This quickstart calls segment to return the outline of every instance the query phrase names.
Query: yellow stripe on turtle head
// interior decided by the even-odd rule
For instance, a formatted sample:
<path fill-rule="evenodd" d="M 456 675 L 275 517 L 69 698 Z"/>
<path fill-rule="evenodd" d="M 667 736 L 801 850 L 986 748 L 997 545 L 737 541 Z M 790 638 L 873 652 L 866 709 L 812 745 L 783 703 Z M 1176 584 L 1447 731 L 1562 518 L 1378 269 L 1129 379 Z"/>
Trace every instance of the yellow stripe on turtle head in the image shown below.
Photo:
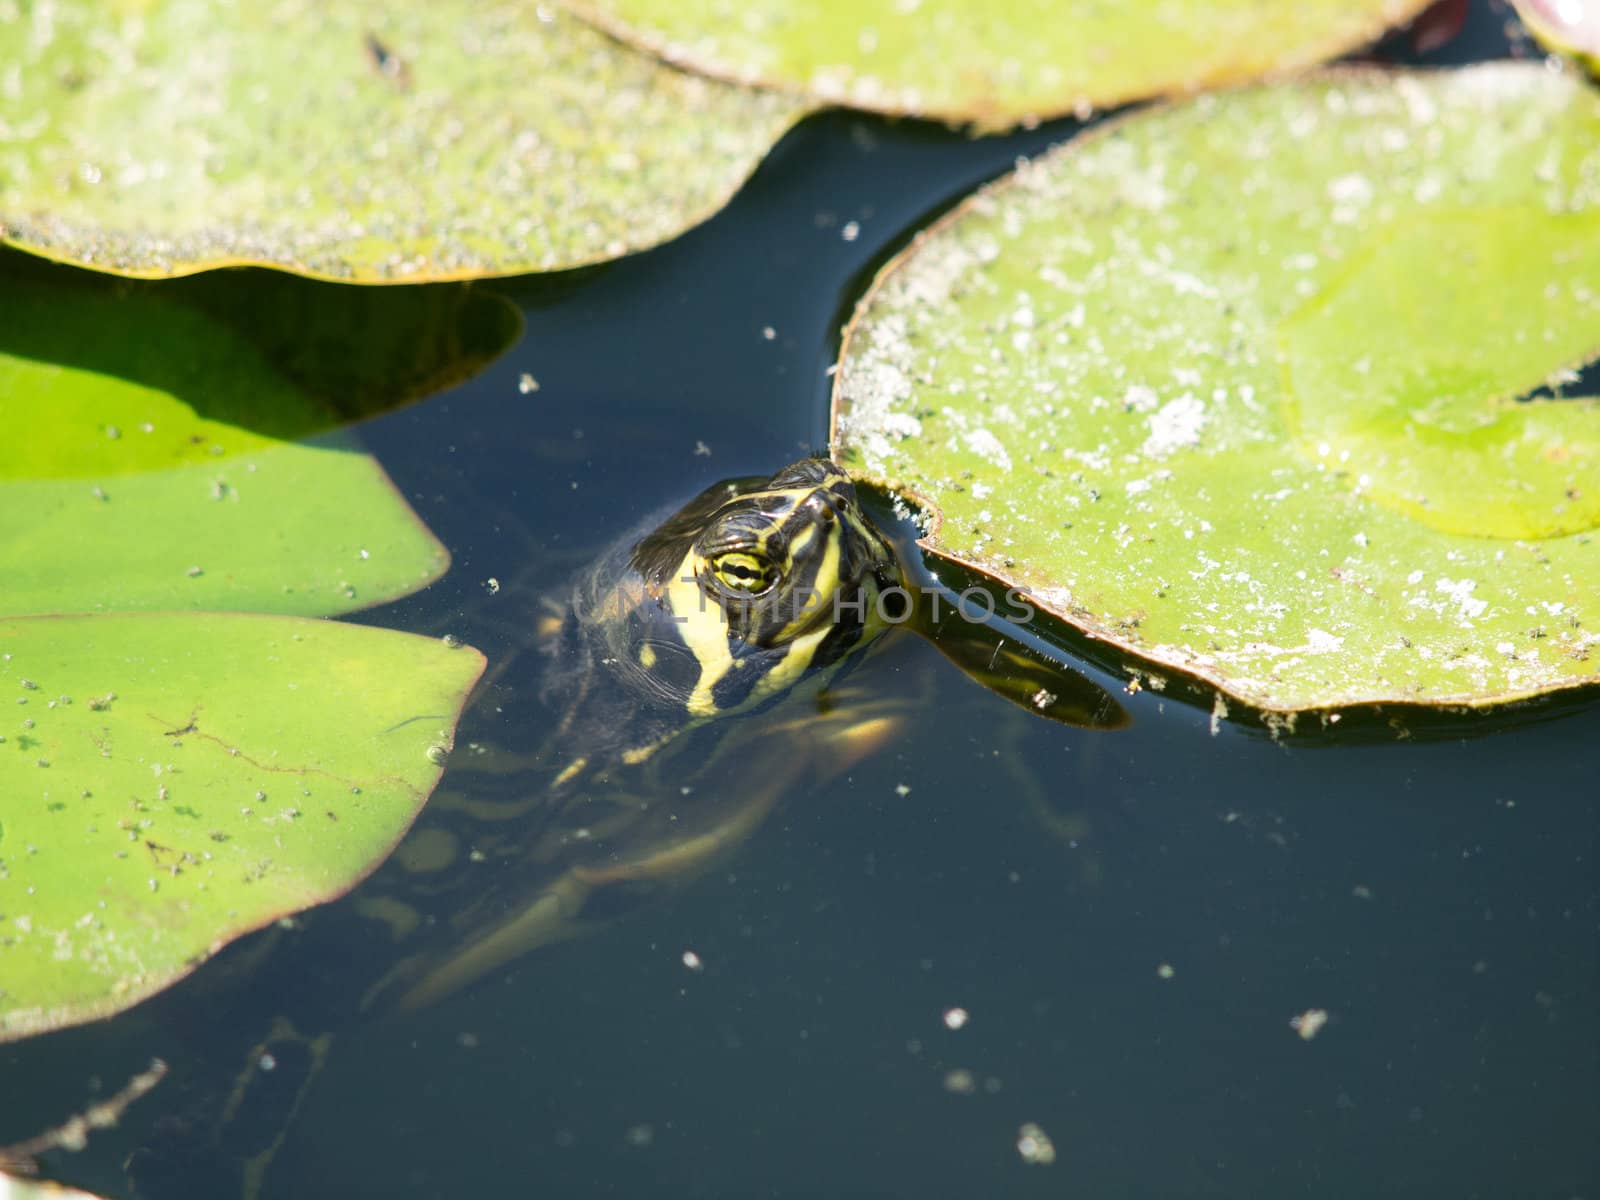
<path fill-rule="evenodd" d="M 798 636 L 820 620 L 824 622 L 824 630 L 832 625 L 831 606 L 840 584 L 841 548 L 842 536 L 837 524 L 831 523 L 821 530 L 817 524 L 808 525 L 791 543 L 791 561 L 807 548 L 812 540 L 820 536 L 827 539 L 827 544 L 804 596 L 789 595 L 779 598 L 778 604 L 792 606 L 790 618 L 779 630 L 776 640 L 786 640 Z"/>
<path fill-rule="evenodd" d="M 699 678 L 685 705 L 692 716 L 707 717 L 716 715 L 717 709 L 713 693 L 714 686 L 734 665 L 725 617 L 720 607 L 707 599 L 698 578 L 696 555 L 692 552 L 686 556 L 666 588 L 668 602 L 678 626 L 678 632 L 700 666 Z"/>

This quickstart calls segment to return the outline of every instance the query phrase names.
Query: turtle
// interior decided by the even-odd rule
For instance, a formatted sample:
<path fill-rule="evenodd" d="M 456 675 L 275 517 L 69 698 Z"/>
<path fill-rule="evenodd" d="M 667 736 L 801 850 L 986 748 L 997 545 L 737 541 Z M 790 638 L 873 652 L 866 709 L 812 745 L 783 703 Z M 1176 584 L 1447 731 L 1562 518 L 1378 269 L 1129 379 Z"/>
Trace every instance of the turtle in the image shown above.
<path fill-rule="evenodd" d="M 537 654 L 507 657 L 480 685 L 442 784 L 391 859 L 342 902 L 274 931 L 234 957 L 247 963 L 283 949 L 366 969 L 358 998 L 334 988 L 333 1005 L 365 1015 L 435 1003 L 546 944 L 604 924 L 674 884 L 693 878 L 748 836 L 787 793 L 829 780 L 887 741 L 910 718 L 905 701 L 857 683 L 856 670 L 888 631 L 903 624 L 923 635 L 970 675 L 1038 714 L 1075 725 L 1114 729 L 1127 719 L 1110 695 L 1066 665 L 1028 648 L 1011 629 L 987 621 L 923 569 L 910 530 L 870 515 L 854 480 L 828 457 L 801 458 L 771 475 L 715 482 L 673 513 L 623 537 L 578 573 L 564 593 L 543 599 L 530 640 Z M 206 1103 L 204 1111 L 275 1131 L 266 1144 L 227 1153 L 246 1162 L 244 1194 L 252 1195 L 287 1123 L 237 1119 L 266 1061 L 274 1066 L 271 1091 L 292 1110 L 320 1064 L 339 1013 L 276 1017 L 223 1104 Z M 526 749 L 507 744 L 508 725 L 536 728 Z M 474 714 L 496 728 L 494 744 L 469 735 Z M 135 1177 L 140 1196 L 161 1197 L 148 1168 Z"/>

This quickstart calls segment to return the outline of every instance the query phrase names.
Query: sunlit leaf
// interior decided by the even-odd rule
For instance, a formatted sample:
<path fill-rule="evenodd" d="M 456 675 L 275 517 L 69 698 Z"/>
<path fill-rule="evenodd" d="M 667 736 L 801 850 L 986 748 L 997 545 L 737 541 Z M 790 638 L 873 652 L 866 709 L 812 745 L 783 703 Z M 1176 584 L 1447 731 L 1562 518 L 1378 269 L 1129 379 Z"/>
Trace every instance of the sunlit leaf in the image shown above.
<path fill-rule="evenodd" d="M 269 5 L 183 0 L 130 4 L 64 0 L 46 5 L 0 6 L 0 60 L 6 71 L 0 119 L 0 236 L 41 255 L 130 276 L 170 276 L 227 264 L 264 263 L 304 274 L 364 282 L 440 280 L 558 269 L 610 258 L 669 239 L 722 205 L 806 104 L 685 76 L 611 41 L 545 5 L 459 1 L 399 5 L 363 0 L 326 5 L 299 0 Z"/>
<path fill-rule="evenodd" d="M 1075 0 L 848 0 L 578 0 L 571 7 L 599 27 L 681 66 L 719 78 L 783 89 L 862 108 L 999 128 L 1062 114 L 1078 114 L 1153 95 L 1192 91 L 1288 72 L 1364 44 L 1424 8 L 1428 0 L 1336 0 L 1274 5 L 1252 0 L 1172 0 L 1157 6 Z"/>
<path fill-rule="evenodd" d="M 352 436 L 332 428 L 338 417 L 303 382 L 290 382 L 261 351 L 217 317 L 174 296 L 146 290 L 131 299 L 110 289 L 19 277 L 0 290 L 0 418 L 9 434 L 0 439 L 0 614 L 158 608 L 253 610 L 320 616 L 364 607 L 415 590 L 444 572 L 449 557 Z M 429 374 L 480 365 L 483 356 L 424 355 L 414 351 L 387 377 L 377 371 L 371 349 L 332 349 L 325 358 L 346 363 L 323 390 L 361 391 L 351 372 L 373 385 L 389 376 L 400 387 Z M 269 291 L 257 292 L 254 335 L 269 345 L 323 305 Z M 315 375 L 315 338 L 290 362 Z M 474 321 L 501 310 L 468 306 Z"/>
<path fill-rule="evenodd" d="M 121 1010 L 180 978 L 228 941 L 290 913 L 343 894 L 378 864 L 401 837 L 438 779 L 463 701 L 484 666 L 477 651 L 391 631 L 312 620 L 231 614 L 115 614 L 0 619 L 0 934 L 0 1042 Z"/>
<path fill-rule="evenodd" d="M 1600 0 L 1513 0 L 1514 7 L 1523 22 L 1543 45 L 1552 50 L 1575 57 L 1592 73 L 1600 71 Z"/>
<path fill-rule="evenodd" d="M 1600 410 L 1593 399 L 1555 397 L 1600 347 L 1600 95 L 1537 66 L 1500 64 L 1449 74 L 1335 72 L 1309 82 L 1212 97 L 1131 117 L 1068 145 L 965 204 L 886 269 L 856 315 L 843 356 L 836 394 L 836 439 L 848 464 L 925 498 L 941 519 L 932 546 L 1016 585 L 1106 644 L 1207 681 L 1262 709 L 1291 710 L 1388 701 L 1480 705 L 1593 683 L 1600 674 Z"/>

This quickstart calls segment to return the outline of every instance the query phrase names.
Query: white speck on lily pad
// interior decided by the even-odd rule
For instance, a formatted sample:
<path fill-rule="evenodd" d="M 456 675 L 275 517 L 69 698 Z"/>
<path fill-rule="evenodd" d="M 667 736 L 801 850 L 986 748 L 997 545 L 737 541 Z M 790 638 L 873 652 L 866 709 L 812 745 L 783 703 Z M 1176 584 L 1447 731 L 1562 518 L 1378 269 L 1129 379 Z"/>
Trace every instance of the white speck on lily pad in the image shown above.
<path fill-rule="evenodd" d="M 1146 456 L 1162 458 L 1180 449 L 1197 445 L 1206 419 L 1205 404 L 1191 393 L 1185 394 L 1169 402 L 1148 418 L 1149 435 L 1140 448 Z"/>
<path fill-rule="evenodd" d="M 993 433 L 984 427 L 964 432 L 962 439 L 967 449 L 989 464 L 1005 471 L 1011 470 L 1012 460 L 1005 447 Z"/>

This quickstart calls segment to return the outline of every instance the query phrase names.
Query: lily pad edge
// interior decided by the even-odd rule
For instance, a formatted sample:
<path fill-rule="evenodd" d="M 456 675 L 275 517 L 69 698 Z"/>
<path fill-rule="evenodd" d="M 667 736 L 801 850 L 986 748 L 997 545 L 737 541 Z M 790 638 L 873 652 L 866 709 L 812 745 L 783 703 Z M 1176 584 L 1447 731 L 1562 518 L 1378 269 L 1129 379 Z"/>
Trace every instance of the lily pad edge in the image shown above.
<path fill-rule="evenodd" d="M 167 269 L 122 266 L 114 267 L 53 251 L 58 243 L 28 241 L 25 230 L 0 220 L 0 246 L 61 266 L 93 272 L 111 278 L 156 282 L 180 279 L 216 271 L 247 269 L 269 270 L 299 279 L 358 287 L 412 287 L 510 279 L 533 275 L 554 275 L 603 266 L 668 245 L 710 221 L 729 206 L 775 149 L 800 123 L 829 106 L 818 103 L 797 109 L 788 125 L 780 129 L 764 155 L 751 163 L 748 170 L 703 209 L 687 214 L 679 228 L 653 240 L 628 244 L 618 253 L 601 252 L 590 257 L 573 259 L 553 268 L 506 271 L 478 268 L 439 271 L 421 270 L 409 275 L 338 274 L 304 266 L 251 258 L 219 258 L 202 261 L 187 260 Z"/>
<path fill-rule="evenodd" d="M 762 79 L 758 72 L 717 69 L 698 62 L 692 48 L 640 31 L 587 0 L 559 0 L 563 8 L 584 23 L 620 43 L 683 72 L 750 89 L 782 93 L 809 100 L 816 106 L 811 111 L 834 107 L 892 117 L 930 120 L 979 135 L 1034 128 L 1047 121 L 1070 117 L 1085 122 L 1097 112 L 1108 112 L 1140 101 L 1153 100 L 1161 103 L 1316 76 L 1315 68 L 1370 44 L 1417 19 L 1433 0 L 1404 0 L 1393 15 L 1374 14 L 1371 26 L 1349 40 L 1288 61 L 1268 73 L 1247 76 L 1220 73 L 1178 90 L 1155 93 L 1134 89 L 1100 98 L 1086 111 L 1081 97 L 1057 110 L 996 119 L 969 112 L 944 112 L 929 108 L 912 109 L 891 104 L 879 106 L 822 97 L 804 85 Z"/>

